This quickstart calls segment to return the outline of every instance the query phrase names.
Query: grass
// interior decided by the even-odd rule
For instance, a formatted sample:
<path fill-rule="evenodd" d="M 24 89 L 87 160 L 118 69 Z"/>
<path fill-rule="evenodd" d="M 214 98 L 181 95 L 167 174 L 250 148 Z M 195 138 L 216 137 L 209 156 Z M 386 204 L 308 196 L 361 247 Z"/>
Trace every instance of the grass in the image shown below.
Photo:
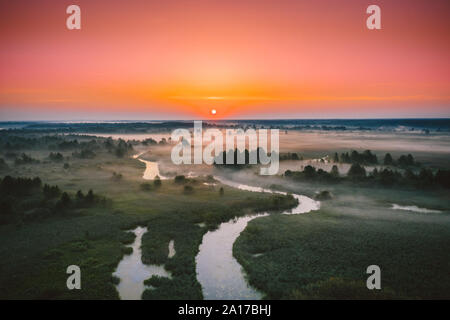
<path fill-rule="evenodd" d="M 70 166 L 66 170 L 63 164 L 43 160 L 49 155 L 47 150 L 33 149 L 27 153 L 40 160 L 40 164 L 34 164 L 17 166 L 11 165 L 7 175 L 31 177 L 39 176 L 45 183 L 56 185 L 73 195 L 80 189 L 85 193 L 92 188 L 97 195 L 105 196 L 112 200 L 111 206 L 80 209 L 77 214 L 66 217 L 54 217 L 35 222 L 0 226 L 0 299 L 119 299 L 114 285 L 117 281 L 112 274 L 121 258 L 131 252 L 125 245 L 133 242 L 134 236 L 125 231 L 139 225 L 148 225 L 149 232 L 143 238 L 143 261 L 149 263 L 165 263 L 167 269 L 173 273 L 173 280 L 162 283 L 157 290 L 145 293 L 145 298 L 170 298 L 201 299 L 201 288 L 196 279 L 194 259 L 203 235 L 209 229 L 217 227 L 219 223 L 237 215 L 242 215 L 262 207 L 270 209 L 275 206 L 271 196 L 239 191 L 225 187 L 224 195 L 220 196 L 219 189 L 203 185 L 203 178 L 187 181 L 183 184 L 177 184 L 170 180 L 164 180 L 160 187 L 147 190 L 141 188 L 144 164 L 137 160 L 129 158 L 117 158 L 109 153 L 97 151 L 95 159 L 75 159 L 67 152 L 62 152 Z M 82 290 L 68 290 L 66 286 L 66 268 L 73 264 L 81 267 Z M 168 259 L 168 241 L 175 239 L 177 253 L 172 259 Z M 184 190 L 185 185 L 191 186 L 194 192 L 186 194 Z M 113 172 L 123 175 L 119 182 L 113 178 Z M 208 228 L 199 228 L 196 223 L 205 222 Z M 280 204 L 290 207 L 295 204 L 288 201 Z"/>
<path fill-rule="evenodd" d="M 448 275 L 450 264 L 450 235 L 449 220 L 438 220 L 435 216 L 423 217 L 419 220 L 390 219 L 377 217 L 376 212 L 369 208 L 366 216 L 347 214 L 330 204 L 319 211 L 303 215 L 289 216 L 270 216 L 252 220 L 234 244 L 233 253 L 237 259 L 247 272 L 250 283 L 267 294 L 268 299 L 323 298 L 341 299 L 346 298 L 431 298 L 446 299 L 450 298 L 450 279 Z M 382 288 L 381 292 L 366 290 L 365 283 L 368 276 L 365 272 L 367 267 L 373 264 L 380 265 Z M 400 213 L 400 215 L 410 215 L 410 213 Z"/>
<path fill-rule="evenodd" d="M 111 276 L 121 258 L 131 252 L 125 245 L 133 242 L 135 236 L 125 231 L 140 225 L 149 227 L 142 241 L 143 259 L 145 263 L 163 264 L 172 273 L 172 279 L 151 279 L 147 281 L 156 289 L 144 291 L 144 299 L 202 299 L 201 289 L 195 275 L 195 258 L 204 233 L 233 217 L 253 212 L 292 206 L 292 202 L 287 198 L 281 201 L 268 194 L 252 193 L 223 186 L 223 196 L 219 192 L 221 185 L 214 187 L 202 185 L 208 178 L 191 179 L 180 185 L 164 179 L 160 187 L 147 190 L 141 188 L 144 163 L 128 157 L 118 158 L 104 151 L 96 151 L 97 155 L 94 159 L 79 159 L 71 157 L 71 151 L 61 152 L 65 158 L 62 164 L 47 160 L 49 150 L 42 147 L 25 151 L 28 155 L 39 160 L 39 164 L 15 165 L 7 158 L 9 169 L 1 174 L 30 177 L 39 176 L 44 183 L 58 186 L 73 195 L 80 189 L 85 193 L 92 188 L 96 194 L 112 199 L 111 207 L 80 209 L 76 215 L 65 217 L 59 216 L 40 221 L 0 226 L 0 299 L 119 299 L 114 285 L 119 280 Z M 283 190 L 313 196 L 316 191 L 329 190 L 335 197 L 331 200 L 322 202 L 321 210 L 310 214 L 289 216 L 276 214 L 252 220 L 236 242 L 232 252 L 243 266 L 252 284 L 274 299 L 333 298 L 449 298 L 450 236 L 449 200 L 447 193 L 407 190 L 362 188 L 314 183 L 292 183 L 282 179 L 267 178 L 267 184 L 278 183 Z M 382 269 L 382 293 L 365 290 L 366 266 L 377 263 Z M 82 290 L 66 290 L 66 267 L 73 264 L 80 265 Z M 424 215 L 390 210 L 391 203 L 410 205 L 445 211 L 441 214 Z M 168 243 L 174 239 L 176 252 L 174 258 L 168 258 Z M 183 189 L 187 185 L 193 188 L 193 192 L 186 194 Z M 121 180 L 113 179 L 113 172 L 123 175 Z M 256 179 L 249 184 L 259 185 Z M 63 168 L 66 161 L 70 168 Z"/>

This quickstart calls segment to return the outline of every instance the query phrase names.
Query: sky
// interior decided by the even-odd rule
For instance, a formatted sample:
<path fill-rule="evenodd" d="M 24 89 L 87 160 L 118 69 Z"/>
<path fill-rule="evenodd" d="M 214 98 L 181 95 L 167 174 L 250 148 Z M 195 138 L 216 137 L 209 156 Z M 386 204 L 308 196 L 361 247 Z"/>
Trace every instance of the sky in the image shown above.
<path fill-rule="evenodd" d="M 450 117 L 450 0 L 401 0 L 392 1 L 330 0 L 303 1 L 299 0 L 163 0 L 108 0 L 35 0 L 0 0 L 0 121 L 21 120 L 90 120 L 213 119 L 332 118 Z M 76 3 L 81 9 L 81 30 L 68 30 L 66 26 L 66 7 Z M 376 3 L 381 9 L 381 30 L 369 30 L 366 26 L 366 7 Z"/>

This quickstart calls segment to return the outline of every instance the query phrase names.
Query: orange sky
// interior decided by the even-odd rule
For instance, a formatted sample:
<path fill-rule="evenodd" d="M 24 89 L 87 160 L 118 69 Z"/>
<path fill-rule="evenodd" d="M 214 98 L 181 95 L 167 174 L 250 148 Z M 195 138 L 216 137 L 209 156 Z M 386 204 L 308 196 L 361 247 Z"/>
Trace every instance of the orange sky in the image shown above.
<path fill-rule="evenodd" d="M 342 1 L 334 0 L 300 1 L 229 0 L 99 1 L 34 1 L 0 1 L 0 42 L 0 120 L 41 119 L 92 119 L 211 118 L 210 109 L 217 109 L 217 118 L 255 118 L 400 117 L 450 117 L 450 111 L 450 9 L 450 1 Z M 366 9 L 369 4 L 378 4 L 382 11 L 382 30 L 366 30 Z M 81 8 L 82 30 L 66 30 L 66 6 L 77 3 Z"/>

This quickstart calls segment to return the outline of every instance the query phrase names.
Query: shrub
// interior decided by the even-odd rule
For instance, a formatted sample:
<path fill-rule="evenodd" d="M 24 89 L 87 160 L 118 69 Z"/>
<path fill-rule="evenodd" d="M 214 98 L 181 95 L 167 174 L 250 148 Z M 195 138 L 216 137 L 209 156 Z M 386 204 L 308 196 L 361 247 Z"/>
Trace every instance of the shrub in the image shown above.
<path fill-rule="evenodd" d="M 363 178 L 366 176 L 366 172 L 365 168 L 358 164 L 359 163 L 354 163 L 351 167 L 348 172 L 348 176 L 354 178 Z"/>
<path fill-rule="evenodd" d="M 174 182 L 179 184 L 187 182 L 186 181 L 186 179 L 184 175 L 177 175 L 174 180 Z"/>
<path fill-rule="evenodd" d="M 191 186 L 188 185 L 184 186 L 183 190 L 184 194 L 192 194 L 194 192 L 194 188 Z"/>
<path fill-rule="evenodd" d="M 146 191 L 150 191 L 151 189 L 151 184 L 149 183 L 142 183 L 140 186 L 141 190 Z"/>
<path fill-rule="evenodd" d="M 153 182 L 154 186 L 157 188 L 161 186 L 162 184 L 161 180 L 159 176 L 156 176 Z"/>

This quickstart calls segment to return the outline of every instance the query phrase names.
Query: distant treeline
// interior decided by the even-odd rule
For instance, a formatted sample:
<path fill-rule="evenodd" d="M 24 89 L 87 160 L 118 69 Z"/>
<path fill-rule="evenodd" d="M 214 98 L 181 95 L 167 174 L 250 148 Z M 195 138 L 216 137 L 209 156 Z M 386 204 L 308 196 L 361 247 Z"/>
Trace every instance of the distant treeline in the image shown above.
<path fill-rule="evenodd" d="M 291 160 L 303 160 L 303 156 L 302 156 L 297 153 L 293 153 L 287 152 L 289 153 L 280 153 L 279 158 L 280 161 Z"/>
<path fill-rule="evenodd" d="M 92 138 L 87 141 L 80 141 L 77 139 L 68 139 L 63 136 L 46 136 L 25 138 L 20 136 L 2 134 L 0 137 L 0 150 L 3 150 L 6 158 L 13 159 L 16 165 L 36 163 L 31 157 L 23 153 L 20 156 L 17 151 L 21 150 L 46 149 L 57 152 L 49 154 L 49 160 L 56 161 L 63 161 L 63 155 L 59 152 L 72 151 L 72 156 L 77 158 L 86 159 L 94 158 L 97 151 L 105 150 L 113 154 L 118 157 L 123 157 L 133 150 L 133 145 L 134 141 L 131 142 L 120 139 L 115 140 L 111 138 Z M 160 144 L 167 143 L 164 139 Z"/>
<path fill-rule="evenodd" d="M 97 205 L 106 205 L 108 201 L 104 198 L 96 195 L 90 189 L 86 195 L 80 190 L 72 197 L 66 192 L 61 191 L 58 186 L 43 185 L 40 177 L 32 178 L 15 178 L 10 176 L 6 176 L 0 179 L 0 224 L 14 223 L 18 223 L 41 219 L 54 216 L 63 216 L 71 213 L 74 209 L 85 208 Z"/>
<path fill-rule="evenodd" d="M 370 151 L 372 150 L 365 150 L 364 152 L 360 153 L 354 150 L 349 153 L 348 152 L 342 153 L 339 156 L 338 153 L 334 153 L 333 162 L 338 163 L 348 163 L 366 165 L 375 165 L 379 163 L 377 156 Z M 420 164 L 416 162 L 411 154 L 406 155 L 402 155 L 396 160 L 393 159 L 390 153 L 386 153 L 382 163 L 385 165 L 395 166 L 397 165 L 402 167 L 413 166 L 419 166 Z"/>
<path fill-rule="evenodd" d="M 398 171 L 385 168 L 381 170 L 375 169 L 367 175 L 366 169 L 358 163 L 353 163 L 346 176 L 341 176 L 336 165 L 333 166 L 330 172 L 321 169 L 317 169 L 309 165 L 304 168 L 303 171 L 296 171 L 286 170 L 284 176 L 291 179 L 298 180 L 317 181 L 331 183 L 347 182 L 354 183 L 365 183 L 368 185 L 375 185 L 379 184 L 385 186 L 410 186 L 418 188 L 439 187 L 450 188 L 450 170 L 438 170 L 434 175 L 431 169 L 422 168 L 419 173 L 415 173 L 411 170 L 407 169 L 402 173 Z"/>
<path fill-rule="evenodd" d="M 6 133 L 22 134 L 25 133 L 100 133 L 146 133 L 166 131 L 170 132 L 171 131 L 178 128 L 193 128 L 193 121 L 166 121 L 164 122 L 119 122 L 79 123 L 57 123 L 35 122 L 26 123 L 22 128 L 13 128 L 2 130 Z M 203 126 L 208 126 L 205 122 Z"/>
<path fill-rule="evenodd" d="M 215 157 L 214 162 L 215 167 L 222 167 L 236 169 L 241 169 L 249 167 L 252 164 L 250 160 L 255 158 L 256 164 L 260 164 L 260 152 L 266 156 L 270 156 L 270 153 L 266 153 L 264 149 L 260 147 L 256 149 L 251 151 L 245 149 L 241 151 L 236 148 L 233 150 L 224 151 L 219 155 Z M 227 157 L 233 160 L 232 163 L 227 163 Z M 238 163 L 238 160 L 240 160 L 241 163 Z"/>

